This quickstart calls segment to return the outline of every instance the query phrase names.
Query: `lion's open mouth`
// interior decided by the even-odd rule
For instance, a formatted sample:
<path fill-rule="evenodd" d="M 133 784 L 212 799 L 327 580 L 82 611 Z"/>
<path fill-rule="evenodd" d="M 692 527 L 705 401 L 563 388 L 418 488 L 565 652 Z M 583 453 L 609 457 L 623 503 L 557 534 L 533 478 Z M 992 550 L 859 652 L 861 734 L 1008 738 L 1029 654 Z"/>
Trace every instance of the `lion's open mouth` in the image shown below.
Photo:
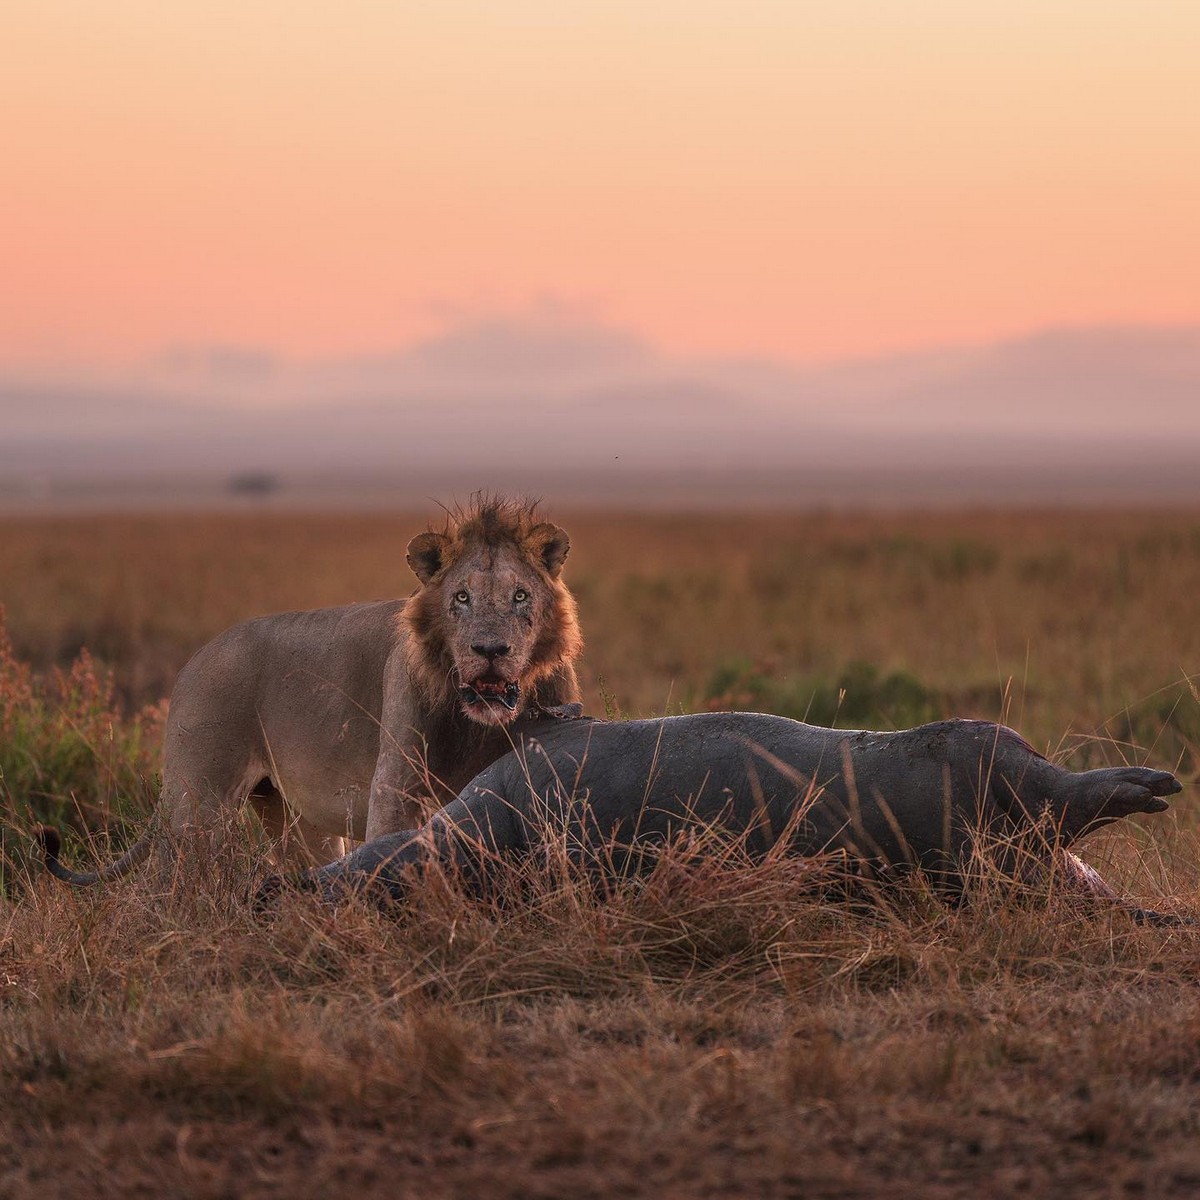
<path fill-rule="evenodd" d="M 519 682 L 495 678 L 480 677 L 459 688 L 460 697 L 466 706 L 500 704 L 509 711 L 515 711 L 519 703 L 520 691 Z"/>

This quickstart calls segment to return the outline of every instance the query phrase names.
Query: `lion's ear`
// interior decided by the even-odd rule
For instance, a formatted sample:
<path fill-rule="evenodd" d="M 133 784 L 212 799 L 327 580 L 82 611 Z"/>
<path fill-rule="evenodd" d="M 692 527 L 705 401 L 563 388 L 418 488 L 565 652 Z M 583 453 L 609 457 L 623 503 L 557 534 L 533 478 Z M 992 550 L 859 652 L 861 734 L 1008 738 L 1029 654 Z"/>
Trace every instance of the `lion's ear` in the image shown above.
<path fill-rule="evenodd" d="M 570 548 L 570 540 L 565 530 L 550 523 L 542 523 L 533 527 L 528 536 L 527 543 L 532 554 L 540 560 L 549 574 L 554 578 L 560 573 Z"/>
<path fill-rule="evenodd" d="M 427 584 L 443 565 L 445 551 L 450 540 L 444 535 L 432 532 L 424 532 L 414 537 L 407 546 L 406 561 L 422 584 Z"/>

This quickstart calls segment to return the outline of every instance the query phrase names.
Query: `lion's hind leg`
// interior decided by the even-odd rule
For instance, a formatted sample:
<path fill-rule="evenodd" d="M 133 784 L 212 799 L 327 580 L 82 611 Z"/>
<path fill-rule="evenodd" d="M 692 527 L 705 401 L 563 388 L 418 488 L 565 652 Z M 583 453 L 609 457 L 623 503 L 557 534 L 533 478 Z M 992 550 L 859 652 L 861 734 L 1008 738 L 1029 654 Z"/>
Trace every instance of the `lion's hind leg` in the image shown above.
<path fill-rule="evenodd" d="M 246 855 L 237 855 L 239 847 L 248 853 L 251 847 L 245 803 L 257 780 L 262 777 L 262 768 L 244 759 L 207 764 L 200 770 L 188 770 L 186 764 L 168 757 L 158 809 L 151 871 L 160 889 L 169 888 L 185 873 L 212 879 L 245 866 Z"/>
<path fill-rule="evenodd" d="M 249 800 L 272 846 L 272 854 L 281 867 L 304 869 L 323 866 L 342 857 L 346 850 L 345 840 L 342 836 L 330 835 L 319 829 L 290 807 L 269 779 L 264 779 L 249 792 Z"/>

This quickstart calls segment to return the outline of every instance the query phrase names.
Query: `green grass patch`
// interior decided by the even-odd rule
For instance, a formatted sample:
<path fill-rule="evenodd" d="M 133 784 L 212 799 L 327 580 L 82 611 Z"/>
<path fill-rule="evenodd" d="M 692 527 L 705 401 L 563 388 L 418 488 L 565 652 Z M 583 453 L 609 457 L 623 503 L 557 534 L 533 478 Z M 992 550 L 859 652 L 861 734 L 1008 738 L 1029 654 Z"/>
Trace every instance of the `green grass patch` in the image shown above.
<path fill-rule="evenodd" d="M 777 674 L 769 668 L 743 660 L 734 660 L 715 669 L 696 707 L 718 710 L 758 710 L 832 727 L 865 727 L 904 728 L 945 717 L 943 697 L 906 670 L 886 671 L 869 662 L 853 661 L 834 676 Z"/>
<path fill-rule="evenodd" d="M 98 668 L 88 652 L 82 649 L 68 670 L 55 669 L 42 678 L 16 657 L 0 611 L 0 857 L 0 870 L 23 861 L 28 851 L 30 829 L 41 822 L 83 834 L 103 830 L 120 843 L 127 825 L 145 815 L 154 791 L 150 781 L 157 769 L 165 705 L 149 706 L 129 717 L 117 711 L 112 674 Z"/>

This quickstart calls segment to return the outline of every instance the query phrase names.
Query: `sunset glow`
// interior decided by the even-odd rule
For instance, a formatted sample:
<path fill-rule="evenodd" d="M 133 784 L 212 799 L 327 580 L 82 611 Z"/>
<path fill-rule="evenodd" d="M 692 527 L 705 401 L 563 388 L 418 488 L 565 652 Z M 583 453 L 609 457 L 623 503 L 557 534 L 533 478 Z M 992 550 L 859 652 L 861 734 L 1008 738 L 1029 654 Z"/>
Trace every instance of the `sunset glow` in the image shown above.
<path fill-rule="evenodd" d="M 670 352 L 765 355 L 801 360 L 981 341 L 1054 324 L 1200 321 L 1200 82 L 1200 4 L 1155 2 L 796 0 L 789 2 L 399 3 L 207 2 L 20 0 L 7 8 L 0 108 L 5 183 L 0 192 L 0 364 L 135 361 L 179 345 L 235 344 L 303 358 L 395 349 L 469 318 L 556 304 L 631 331 Z"/>

